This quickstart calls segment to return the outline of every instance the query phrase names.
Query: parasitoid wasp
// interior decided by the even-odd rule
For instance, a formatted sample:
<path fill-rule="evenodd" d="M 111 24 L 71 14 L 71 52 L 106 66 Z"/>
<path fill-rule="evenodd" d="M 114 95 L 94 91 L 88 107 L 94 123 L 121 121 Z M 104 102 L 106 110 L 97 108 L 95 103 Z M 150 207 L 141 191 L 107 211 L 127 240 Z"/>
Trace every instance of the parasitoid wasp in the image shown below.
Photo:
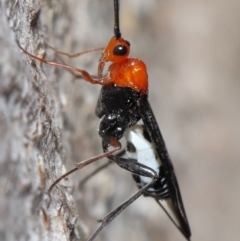
<path fill-rule="evenodd" d="M 153 197 L 161 207 L 173 223 L 184 236 L 188 240 L 190 241 L 191 233 L 174 169 L 163 138 L 148 100 L 148 78 L 146 66 L 143 61 L 137 58 L 128 58 L 130 50 L 130 43 L 126 40 L 122 38 L 119 25 L 119 0 L 114 0 L 114 15 L 115 19 L 114 28 L 114 35 L 103 52 L 98 64 L 98 78 L 94 79 L 87 71 L 67 65 L 45 60 L 34 55 L 28 52 L 18 44 L 19 48 L 32 59 L 35 59 L 43 63 L 80 73 L 85 81 L 103 86 L 101 90 L 96 109 L 96 114 L 101 120 L 99 128 L 99 134 L 102 139 L 102 147 L 104 153 L 84 161 L 77 163 L 75 168 L 66 173 L 53 182 L 49 189 L 49 193 L 55 185 L 64 178 L 79 169 L 91 163 L 106 157 L 112 162 L 117 164 L 120 167 L 132 173 L 133 177 L 137 184 L 139 191 L 99 221 L 100 225 L 88 240 L 91 241 L 98 235 L 100 231 L 141 195 Z M 127 145 L 126 150 L 126 157 L 122 155 L 124 152 L 117 153 L 122 149 L 121 139 L 125 136 Z M 106 74 L 103 73 L 106 61 L 111 63 Z M 169 211 L 163 206 L 162 201 L 166 201 Z M 143 125 L 137 124 L 141 120 Z"/>

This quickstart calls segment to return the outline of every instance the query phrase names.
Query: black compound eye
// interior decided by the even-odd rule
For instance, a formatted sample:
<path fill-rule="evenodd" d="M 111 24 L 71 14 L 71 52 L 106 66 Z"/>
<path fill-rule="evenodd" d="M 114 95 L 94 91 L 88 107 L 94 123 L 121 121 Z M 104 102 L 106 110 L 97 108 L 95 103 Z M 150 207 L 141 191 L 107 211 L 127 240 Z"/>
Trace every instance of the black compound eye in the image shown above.
<path fill-rule="evenodd" d="M 124 45 L 120 45 L 116 46 L 113 50 L 113 54 L 117 56 L 123 56 L 128 53 L 126 52 L 128 51 L 126 46 Z"/>

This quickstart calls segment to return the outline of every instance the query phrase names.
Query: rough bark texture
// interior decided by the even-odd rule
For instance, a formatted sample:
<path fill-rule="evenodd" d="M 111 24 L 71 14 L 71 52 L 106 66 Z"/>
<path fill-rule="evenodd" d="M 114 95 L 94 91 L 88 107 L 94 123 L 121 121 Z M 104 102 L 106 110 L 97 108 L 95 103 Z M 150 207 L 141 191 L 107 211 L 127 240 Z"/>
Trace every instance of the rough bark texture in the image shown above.
<path fill-rule="evenodd" d="M 100 87 L 91 85 L 79 79 L 75 80 L 73 75 L 66 71 L 41 64 L 32 60 L 18 49 L 15 39 L 30 52 L 58 62 L 62 61 L 95 74 L 100 53 L 92 53 L 71 61 L 62 58 L 47 47 L 46 42 L 63 51 L 71 53 L 94 47 L 104 46 L 112 36 L 113 24 L 112 0 L 44 0 L 0 0 L 0 54 L 0 240 L 85 240 L 97 226 L 95 220 L 100 219 L 137 190 L 131 176 L 113 165 L 92 178 L 81 191 L 78 186 L 79 181 L 94 169 L 95 165 L 87 167 L 63 181 L 52 190 L 51 198 L 45 193 L 54 179 L 73 167 L 74 163 L 101 153 L 101 141 L 97 134 L 98 120 L 95 116 L 94 110 Z M 150 99 L 175 167 L 192 231 L 193 240 L 236 240 L 240 237 L 239 228 L 240 219 L 239 206 L 240 201 L 239 182 L 240 131 L 239 124 L 240 114 L 239 107 L 240 99 L 239 90 L 240 62 L 239 58 L 240 38 L 239 17 L 240 7 L 239 0 L 201 1 L 140 1 L 121 0 L 121 27 L 123 36 L 131 42 L 132 54 L 144 60 L 148 67 L 150 87 Z M 185 240 L 151 198 L 140 198 L 106 228 L 97 239 L 118 241 L 129 240 L 148 241 Z"/>
<path fill-rule="evenodd" d="M 72 134 L 75 128 L 70 126 L 75 122 L 85 132 L 94 132 L 90 123 L 85 128 L 86 119 L 94 116 L 94 107 L 82 109 L 84 117 L 77 118 L 80 112 L 75 114 L 74 118 L 68 121 L 68 114 L 72 111 L 69 101 L 78 101 L 78 105 L 88 105 L 87 101 L 83 102 L 87 95 L 80 86 L 72 88 L 73 77 L 70 75 L 66 76 L 67 81 L 63 84 L 60 72 L 55 68 L 49 68 L 31 60 L 18 49 L 15 39 L 30 52 L 39 55 L 43 54 L 50 59 L 56 59 L 51 51 L 45 52 L 46 46 L 45 41 L 52 41 L 52 45 L 61 44 L 69 51 L 67 44 L 72 45 L 70 41 L 69 26 L 72 21 L 72 6 L 63 1 L 36 1 L 1 1 L 1 18 L 3 25 L 1 32 L 1 123 L 1 201 L 1 229 L 0 234 L 1 240 L 72 240 L 81 236 L 76 227 L 77 212 L 71 196 L 64 188 L 56 188 L 51 192 L 51 199 L 46 193 L 49 186 L 62 172 L 62 162 L 71 156 L 69 145 Z M 84 32 L 93 24 L 88 22 L 88 1 L 81 1 L 77 7 L 81 9 L 80 14 L 80 19 L 85 19 L 85 23 L 79 29 L 82 33 L 80 48 L 82 49 L 88 38 Z M 66 97 L 68 90 L 74 96 Z M 80 88 L 79 93 L 73 89 Z M 84 156 L 80 152 L 79 157 Z M 81 149 L 85 146 L 80 144 Z M 93 155 L 90 151 L 88 156 Z M 74 138 L 79 138 L 76 134 Z"/>

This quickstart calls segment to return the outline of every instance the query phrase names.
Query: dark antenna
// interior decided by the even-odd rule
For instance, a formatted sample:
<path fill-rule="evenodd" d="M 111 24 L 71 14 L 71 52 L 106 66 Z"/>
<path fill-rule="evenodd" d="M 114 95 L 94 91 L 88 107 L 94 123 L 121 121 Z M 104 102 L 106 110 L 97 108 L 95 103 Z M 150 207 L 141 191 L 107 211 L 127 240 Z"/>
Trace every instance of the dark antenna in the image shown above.
<path fill-rule="evenodd" d="M 119 0 L 114 0 L 114 13 L 115 21 L 114 28 L 114 32 L 116 39 L 119 39 L 121 36 L 121 34 L 119 26 Z"/>

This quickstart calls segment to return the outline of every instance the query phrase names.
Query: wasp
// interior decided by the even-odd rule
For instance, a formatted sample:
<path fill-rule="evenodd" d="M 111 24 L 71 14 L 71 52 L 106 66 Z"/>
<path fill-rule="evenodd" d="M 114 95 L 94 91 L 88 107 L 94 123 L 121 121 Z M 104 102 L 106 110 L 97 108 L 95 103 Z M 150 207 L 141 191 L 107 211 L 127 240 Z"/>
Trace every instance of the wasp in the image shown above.
<path fill-rule="evenodd" d="M 114 35 L 110 40 L 107 46 L 104 50 L 98 64 L 98 78 L 94 78 L 85 70 L 67 65 L 45 60 L 34 55 L 28 52 L 18 44 L 21 50 L 31 58 L 52 66 L 59 67 L 82 74 L 82 79 L 92 84 L 102 85 L 95 112 L 97 116 L 101 119 L 99 127 L 99 134 L 102 140 L 103 153 L 84 161 L 77 163 L 75 168 L 63 175 L 53 182 L 49 189 L 49 193 L 55 185 L 65 177 L 91 163 L 106 157 L 112 162 L 116 164 L 120 167 L 132 173 L 139 190 L 127 200 L 100 220 L 100 225 L 87 241 L 92 241 L 106 225 L 107 225 L 140 196 L 142 195 L 154 198 L 175 225 L 188 241 L 190 239 L 191 233 L 186 213 L 184 207 L 174 168 L 158 125 L 151 107 L 148 100 L 148 77 L 146 65 L 141 59 L 128 57 L 130 52 L 130 43 L 121 36 L 119 21 L 119 0 L 114 0 L 114 15 L 115 19 L 114 28 Z M 121 140 L 126 137 L 126 157 L 118 153 L 122 148 Z M 161 202 L 166 201 L 168 208 L 172 211 L 171 215 Z M 104 72 L 106 61 L 111 63 L 106 73 Z M 142 121 L 143 125 L 138 125 L 139 121 Z"/>

